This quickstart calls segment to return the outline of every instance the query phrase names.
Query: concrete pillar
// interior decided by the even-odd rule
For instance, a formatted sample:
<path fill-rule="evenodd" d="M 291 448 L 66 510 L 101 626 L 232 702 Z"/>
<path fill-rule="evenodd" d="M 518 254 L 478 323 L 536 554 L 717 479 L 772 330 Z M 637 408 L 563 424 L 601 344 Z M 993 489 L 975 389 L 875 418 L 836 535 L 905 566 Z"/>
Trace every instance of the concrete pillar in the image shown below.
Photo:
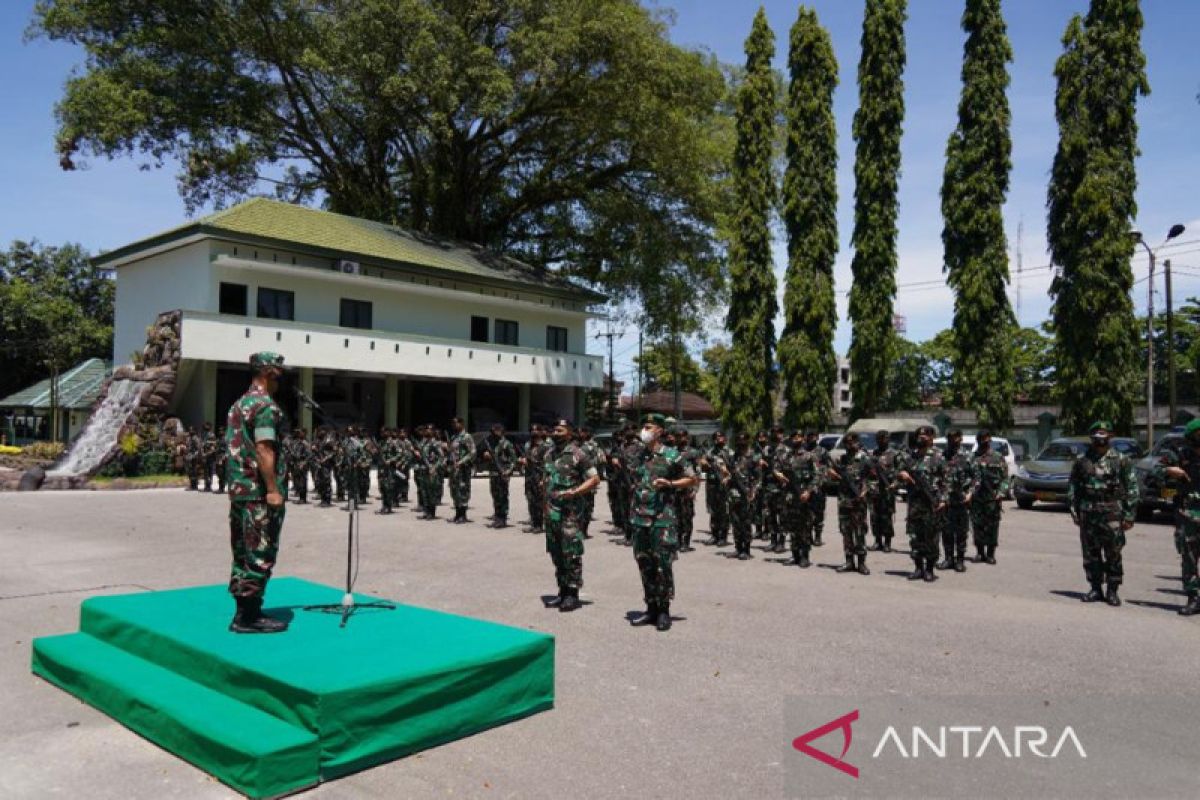
<path fill-rule="evenodd" d="M 314 370 L 310 367 L 301 367 L 299 373 L 300 389 L 311 397 L 313 393 L 314 379 Z M 300 427 L 307 431 L 311 431 L 313 427 L 313 413 L 311 408 L 305 403 L 300 403 Z"/>
<path fill-rule="evenodd" d="M 401 419 L 404 427 L 411 429 L 414 423 L 413 416 L 412 398 L 413 392 L 413 385 L 411 380 L 405 380 L 400 387 L 400 399 L 402 408 Z"/>
<path fill-rule="evenodd" d="M 397 376 L 393 374 L 385 375 L 384 384 L 384 426 L 394 428 L 397 424 L 398 390 L 398 381 Z"/>
<path fill-rule="evenodd" d="M 470 429 L 471 420 L 468 419 L 469 396 L 469 381 L 466 379 L 458 379 L 456 382 L 456 409 L 455 416 L 462 418 L 466 423 L 468 432 Z"/>
<path fill-rule="evenodd" d="M 517 431 L 526 432 L 530 430 L 531 393 L 529 384 L 520 384 L 518 388 L 518 416 Z"/>
<path fill-rule="evenodd" d="M 214 428 L 218 427 L 216 403 L 217 399 L 217 362 L 203 361 L 200 366 L 202 409 L 202 421 L 213 424 Z"/>

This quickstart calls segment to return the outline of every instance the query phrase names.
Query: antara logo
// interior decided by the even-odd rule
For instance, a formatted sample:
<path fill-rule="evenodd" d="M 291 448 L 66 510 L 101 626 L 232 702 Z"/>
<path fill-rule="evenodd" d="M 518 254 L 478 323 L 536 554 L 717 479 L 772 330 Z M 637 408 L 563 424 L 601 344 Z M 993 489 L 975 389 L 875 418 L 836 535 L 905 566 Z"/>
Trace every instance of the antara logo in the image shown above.
<path fill-rule="evenodd" d="M 920 757 L 978 759 L 990 754 L 1010 759 L 1031 755 L 1041 758 L 1057 758 L 1066 748 L 1069 756 L 1071 748 L 1081 758 L 1088 758 L 1082 744 L 1071 726 L 1066 726 L 1054 740 L 1052 749 L 1048 746 L 1052 740 L 1050 732 L 1043 726 L 1025 725 L 1014 726 L 1008 734 L 995 725 L 989 727 L 965 725 L 941 726 L 930 731 L 918 726 L 912 726 L 908 737 L 902 737 L 896 727 L 889 725 L 881 736 L 870 758 L 876 759 L 890 751 L 905 759 L 916 759 Z M 852 726 L 860 717 L 858 709 L 804 733 L 792 741 L 794 749 L 857 780 L 859 768 L 845 760 L 853 739 Z M 836 757 L 812 746 L 813 742 L 839 729 L 842 734 L 841 754 Z M 962 744 L 955 748 L 955 740 Z"/>

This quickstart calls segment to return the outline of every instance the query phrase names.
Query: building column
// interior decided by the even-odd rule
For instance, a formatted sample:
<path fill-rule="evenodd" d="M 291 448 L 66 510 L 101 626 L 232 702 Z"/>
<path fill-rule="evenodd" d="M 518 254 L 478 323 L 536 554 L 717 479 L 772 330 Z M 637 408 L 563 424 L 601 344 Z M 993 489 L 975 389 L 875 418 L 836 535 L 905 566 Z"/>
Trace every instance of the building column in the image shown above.
<path fill-rule="evenodd" d="M 531 388 L 529 384 L 520 384 L 518 388 L 518 418 L 517 429 L 522 432 L 526 432 L 530 430 L 531 393 Z"/>
<path fill-rule="evenodd" d="M 217 411 L 216 407 L 217 397 L 217 363 L 213 361 L 203 361 L 200 365 L 202 416 L 202 422 L 211 423 L 216 429 L 217 425 Z"/>
<path fill-rule="evenodd" d="M 456 409 L 455 416 L 462 418 L 465 422 L 469 431 L 470 420 L 468 418 L 469 394 L 469 381 L 466 379 L 458 379 L 456 382 Z"/>
<path fill-rule="evenodd" d="M 314 372 L 312 367 L 302 367 L 299 371 L 300 388 L 307 396 L 312 397 L 314 381 Z M 311 431 L 313 427 L 313 414 L 312 410 L 307 403 L 300 403 L 300 427 L 307 431 Z"/>
<path fill-rule="evenodd" d="M 411 379 L 406 379 L 401 386 L 399 392 L 402 408 L 402 412 L 400 416 L 403 426 L 411 430 L 414 423 L 412 403 L 413 385 Z"/>
<path fill-rule="evenodd" d="M 391 428 L 396 427 L 397 423 L 398 389 L 398 381 L 397 376 L 393 374 L 385 375 L 384 392 L 384 426 Z"/>

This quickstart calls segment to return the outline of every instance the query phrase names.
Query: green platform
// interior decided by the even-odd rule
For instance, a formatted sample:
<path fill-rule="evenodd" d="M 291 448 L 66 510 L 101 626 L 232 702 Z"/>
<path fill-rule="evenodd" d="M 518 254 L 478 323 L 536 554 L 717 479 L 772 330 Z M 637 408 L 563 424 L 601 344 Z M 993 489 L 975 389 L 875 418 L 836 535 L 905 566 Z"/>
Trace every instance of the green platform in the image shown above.
<path fill-rule="evenodd" d="M 281 578 L 270 583 L 265 605 L 277 615 L 293 616 L 289 632 L 273 635 L 235 635 L 226 630 L 233 604 L 224 585 L 94 598 L 83 602 L 80 633 L 35 639 L 32 671 L 252 798 L 280 795 L 551 708 L 554 695 L 554 639 L 548 635 L 401 604 L 395 611 L 362 610 L 342 629 L 339 615 L 302 611 L 305 605 L 340 602 L 341 590 L 292 578 Z"/>

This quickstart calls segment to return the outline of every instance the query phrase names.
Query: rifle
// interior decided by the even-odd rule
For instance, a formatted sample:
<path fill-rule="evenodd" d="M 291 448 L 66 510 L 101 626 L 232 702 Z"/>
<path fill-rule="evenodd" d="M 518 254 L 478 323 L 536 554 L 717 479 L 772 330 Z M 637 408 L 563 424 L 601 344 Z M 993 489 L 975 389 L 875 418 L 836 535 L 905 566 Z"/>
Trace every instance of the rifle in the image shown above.
<path fill-rule="evenodd" d="M 929 504 L 931 509 L 935 509 L 941 504 L 928 480 L 928 474 L 923 470 L 909 469 L 908 473 L 913 479 L 913 485 L 925 498 Z"/>
<path fill-rule="evenodd" d="M 865 499 L 866 493 L 866 487 L 863 481 L 861 471 L 859 474 L 859 483 L 856 485 L 850 481 L 848 466 L 849 452 L 842 456 L 841 470 L 831 466 L 827 472 L 832 471 L 837 477 L 837 483 L 839 487 L 839 494 L 841 494 L 841 490 L 845 490 L 845 494 L 851 499 L 856 502 Z"/>

